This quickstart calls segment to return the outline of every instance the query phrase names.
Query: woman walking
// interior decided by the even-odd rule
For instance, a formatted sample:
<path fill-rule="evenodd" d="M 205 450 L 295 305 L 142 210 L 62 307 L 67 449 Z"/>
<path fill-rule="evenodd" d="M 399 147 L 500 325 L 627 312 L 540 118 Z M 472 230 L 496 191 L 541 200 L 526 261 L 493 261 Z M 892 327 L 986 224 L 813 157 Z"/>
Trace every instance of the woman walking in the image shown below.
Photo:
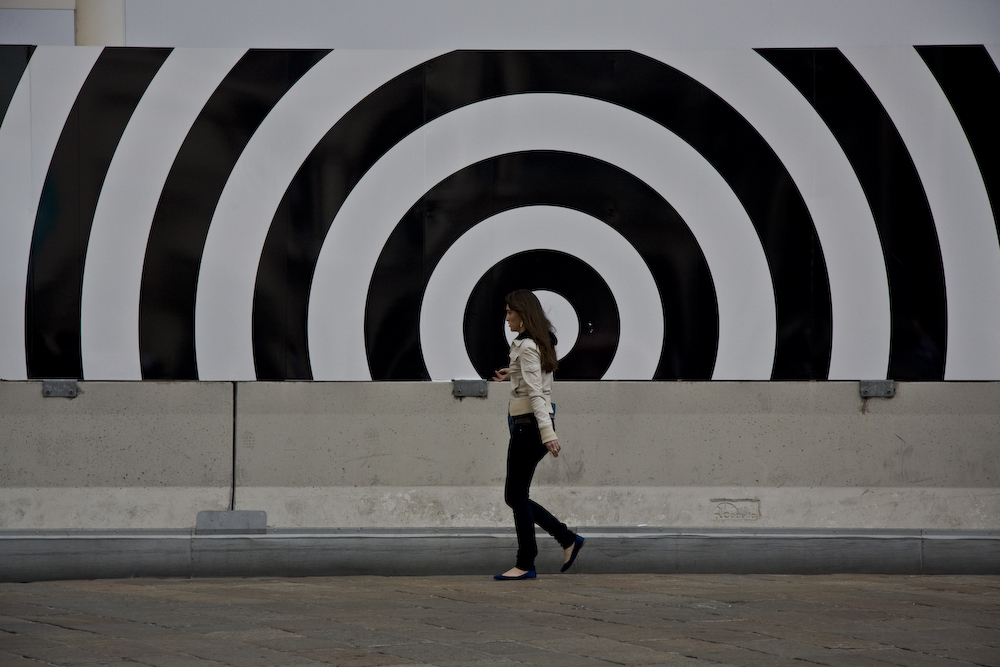
<path fill-rule="evenodd" d="M 496 371 L 494 381 L 510 380 L 511 385 L 508 419 L 511 434 L 508 451 L 505 501 L 513 511 L 518 547 L 515 567 L 493 578 L 500 580 L 532 579 L 536 577 L 534 561 L 537 554 L 534 525 L 538 524 L 558 541 L 564 550 L 563 573 L 571 567 L 585 541 L 541 506 L 529 499 L 529 486 L 538 462 L 550 451 L 555 458 L 560 453 L 560 445 L 554 430 L 554 407 L 551 402 L 553 372 L 559 367 L 555 351 L 556 339 L 551 326 L 536 296 L 530 290 L 518 290 L 506 295 L 506 320 L 510 330 L 519 333 L 510 346 L 508 367 Z"/>

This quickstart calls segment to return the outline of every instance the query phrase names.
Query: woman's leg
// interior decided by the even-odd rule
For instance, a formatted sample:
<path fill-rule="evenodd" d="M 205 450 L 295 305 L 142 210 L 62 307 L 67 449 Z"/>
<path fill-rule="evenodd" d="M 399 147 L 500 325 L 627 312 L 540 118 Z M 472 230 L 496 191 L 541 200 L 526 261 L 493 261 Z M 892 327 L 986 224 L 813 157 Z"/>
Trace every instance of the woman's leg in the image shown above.
<path fill-rule="evenodd" d="M 515 425 L 512 429 L 507 461 L 507 478 L 505 488 L 505 502 L 513 511 L 515 527 L 518 543 L 518 549 L 515 567 L 522 570 L 534 570 L 534 560 L 537 554 L 537 548 L 534 531 L 535 518 L 533 505 L 528 496 L 528 490 L 537 464 L 547 452 L 542 444 L 536 427 L 532 429 L 527 425 Z"/>
<path fill-rule="evenodd" d="M 534 528 L 536 523 L 556 539 L 564 549 L 573 546 L 576 534 L 543 507 L 529 498 L 529 487 L 537 464 L 548 452 L 541 440 L 536 424 L 517 425 L 512 428 L 507 463 L 507 481 L 505 489 L 505 501 L 513 510 L 519 549 L 515 568 L 523 570 L 533 569 L 537 550 Z"/>
<path fill-rule="evenodd" d="M 533 501 L 529 500 L 529 504 L 531 508 L 534 522 L 555 538 L 564 549 L 572 546 L 577 535 L 543 507 Z"/>

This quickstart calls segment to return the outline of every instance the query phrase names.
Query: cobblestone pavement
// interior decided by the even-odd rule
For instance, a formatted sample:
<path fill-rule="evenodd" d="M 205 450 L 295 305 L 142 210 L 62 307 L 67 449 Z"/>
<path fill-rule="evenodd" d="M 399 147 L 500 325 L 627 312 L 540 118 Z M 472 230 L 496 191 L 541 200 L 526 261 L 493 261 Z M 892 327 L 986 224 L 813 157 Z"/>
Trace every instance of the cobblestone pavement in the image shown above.
<path fill-rule="evenodd" d="M 341 665 L 362 667 L 396 665 L 535 665 L 547 667 L 602 665 L 762 665 L 927 666 L 1000 665 L 1000 576 L 912 576 L 563 575 L 542 577 L 535 581 L 501 582 L 477 576 L 212 579 L 147 579 L 0 584 L 0 663 L 4 666 L 55 665 L 144 665 L 164 667 L 223 665 Z"/>

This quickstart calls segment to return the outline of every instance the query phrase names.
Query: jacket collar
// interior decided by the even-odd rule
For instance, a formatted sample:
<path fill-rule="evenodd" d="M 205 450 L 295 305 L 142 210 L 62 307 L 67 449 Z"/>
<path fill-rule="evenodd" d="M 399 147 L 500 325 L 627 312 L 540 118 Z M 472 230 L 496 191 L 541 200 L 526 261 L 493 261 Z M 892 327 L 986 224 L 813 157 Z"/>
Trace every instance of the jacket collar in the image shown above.
<path fill-rule="evenodd" d="M 526 331 L 520 333 L 514 340 L 515 343 L 525 340 L 533 340 L 533 336 L 526 330 Z M 557 345 L 557 338 L 555 334 L 550 331 L 549 333 L 551 345 L 554 347 Z"/>

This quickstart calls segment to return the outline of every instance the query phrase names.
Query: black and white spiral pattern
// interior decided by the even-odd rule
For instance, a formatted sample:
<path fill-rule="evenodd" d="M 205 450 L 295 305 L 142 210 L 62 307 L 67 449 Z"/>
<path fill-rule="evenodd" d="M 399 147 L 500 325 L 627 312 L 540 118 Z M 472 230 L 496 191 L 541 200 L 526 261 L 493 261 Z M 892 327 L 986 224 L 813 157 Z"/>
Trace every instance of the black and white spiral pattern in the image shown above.
<path fill-rule="evenodd" d="M 275 380 L 447 379 L 485 375 L 505 359 L 502 295 L 517 286 L 560 299 L 573 346 L 560 351 L 565 379 L 909 379 L 1000 380 L 1000 131 L 1000 75 L 992 45 L 645 52 L 373 51 L 0 47 L 0 378 Z"/>

